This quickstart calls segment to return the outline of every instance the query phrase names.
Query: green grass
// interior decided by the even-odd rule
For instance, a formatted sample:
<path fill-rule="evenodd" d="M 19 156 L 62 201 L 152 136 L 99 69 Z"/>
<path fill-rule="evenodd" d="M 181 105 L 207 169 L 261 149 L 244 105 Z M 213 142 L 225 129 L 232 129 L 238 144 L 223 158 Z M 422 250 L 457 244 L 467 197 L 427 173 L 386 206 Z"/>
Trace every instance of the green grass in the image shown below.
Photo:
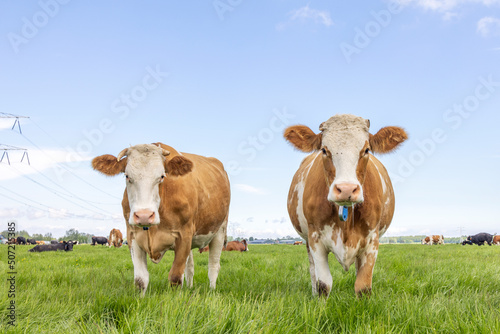
<path fill-rule="evenodd" d="M 173 252 L 168 252 L 158 265 L 149 262 L 150 284 L 145 297 L 141 299 L 133 283 L 133 267 L 127 247 L 113 249 L 97 246 L 77 245 L 72 252 L 27 253 L 30 246 L 16 246 L 17 268 L 16 327 L 12 328 L 7 325 L 7 284 L 1 284 L 0 332 L 53 333 L 334 333 L 500 333 L 500 247 L 447 245 L 443 246 L 399 245 L 381 245 L 373 279 L 373 293 L 371 298 L 357 299 L 354 294 L 354 267 L 346 273 L 330 254 L 330 264 L 334 285 L 329 299 L 317 299 L 311 293 L 306 246 L 276 245 L 251 246 L 248 253 L 224 252 L 221 261 L 221 269 L 215 292 L 210 290 L 207 274 L 208 253 L 195 253 L 195 275 L 193 289 L 171 289 L 168 280 L 168 272 L 173 259 Z M 7 245 L 0 246 L 1 272 L 6 273 Z"/>

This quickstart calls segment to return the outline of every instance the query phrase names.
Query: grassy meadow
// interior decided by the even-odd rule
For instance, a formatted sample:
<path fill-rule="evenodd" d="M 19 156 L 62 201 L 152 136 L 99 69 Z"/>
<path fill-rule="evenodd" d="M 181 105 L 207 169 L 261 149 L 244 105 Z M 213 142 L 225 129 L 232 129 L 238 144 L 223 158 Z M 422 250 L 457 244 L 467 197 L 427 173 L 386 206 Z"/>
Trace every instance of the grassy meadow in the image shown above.
<path fill-rule="evenodd" d="M 33 333 L 491 333 L 500 333 L 500 247 L 448 245 L 440 246 L 405 245 L 381 245 L 373 279 L 373 293 L 371 298 L 357 299 L 354 294 L 355 271 L 344 272 L 331 253 L 330 264 L 334 285 L 329 299 L 319 299 L 311 294 L 306 246 L 278 245 L 250 245 L 248 253 L 222 252 L 221 267 L 216 291 L 210 291 L 207 274 L 208 254 L 195 252 L 195 270 L 193 289 L 171 289 L 168 282 L 168 272 L 173 259 L 173 252 L 168 252 L 158 266 L 149 261 L 150 282 L 146 296 L 141 299 L 133 283 L 133 268 L 127 246 L 117 249 L 98 246 L 76 245 L 73 252 L 28 253 L 29 246 L 16 246 L 17 269 L 16 282 L 16 327 L 7 326 L 8 284 L 1 284 L 0 332 Z M 0 245 L 1 272 L 7 273 L 7 245 Z"/>

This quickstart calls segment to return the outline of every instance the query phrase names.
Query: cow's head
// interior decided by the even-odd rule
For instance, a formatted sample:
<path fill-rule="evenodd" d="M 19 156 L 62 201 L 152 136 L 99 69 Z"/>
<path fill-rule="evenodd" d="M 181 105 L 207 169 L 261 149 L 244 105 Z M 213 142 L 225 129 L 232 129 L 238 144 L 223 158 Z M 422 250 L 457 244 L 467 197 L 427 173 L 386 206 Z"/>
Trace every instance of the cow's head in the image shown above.
<path fill-rule="evenodd" d="M 72 251 L 73 249 L 73 242 L 71 241 L 63 241 L 64 247 L 64 251 Z"/>
<path fill-rule="evenodd" d="M 363 202 L 363 185 L 370 153 L 387 153 L 393 151 L 396 147 L 407 139 L 407 133 L 400 127 L 384 127 L 374 135 L 369 133 L 370 121 L 351 115 L 336 115 L 321 124 L 319 128 L 320 133 L 316 134 L 307 126 L 299 125 L 288 127 L 284 133 L 284 137 L 296 148 L 304 152 L 309 152 L 321 150 L 326 181 L 329 188 L 327 199 L 339 205 L 348 206 Z"/>
<path fill-rule="evenodd" d="M 116 175 L 124 172 L 126 180 L 126 187 L 130 209 L 130 215 L 128 223 L 131 225 L 149 226 L 161 223 L 158 210 L 160 205 L 160 197 L 159 188 L 167 175 L 176 176 L 181 176 L 190 172 L 193 166 L 192 162 L 186 158 L 180 155 L 167 160 L 167 157 L 170 153 L 159 145 L 146 144 L 129 147 L 123 150 L 115 157 L 112 155 L 103 155 L 93 159 L 92 164 L 94 169 L 108 176 Z"/>

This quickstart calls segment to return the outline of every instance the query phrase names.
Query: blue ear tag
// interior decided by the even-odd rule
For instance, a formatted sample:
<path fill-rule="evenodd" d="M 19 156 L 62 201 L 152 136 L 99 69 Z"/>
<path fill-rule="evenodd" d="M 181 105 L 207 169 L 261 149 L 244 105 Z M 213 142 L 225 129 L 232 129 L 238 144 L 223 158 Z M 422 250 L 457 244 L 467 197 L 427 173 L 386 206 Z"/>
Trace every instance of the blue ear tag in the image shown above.
<path fill-rule="evenodd" d="M 339 206 L 339 219 L 342 221 L 346 221 L 348 217 L 348 207 L 344 206 Z"/>

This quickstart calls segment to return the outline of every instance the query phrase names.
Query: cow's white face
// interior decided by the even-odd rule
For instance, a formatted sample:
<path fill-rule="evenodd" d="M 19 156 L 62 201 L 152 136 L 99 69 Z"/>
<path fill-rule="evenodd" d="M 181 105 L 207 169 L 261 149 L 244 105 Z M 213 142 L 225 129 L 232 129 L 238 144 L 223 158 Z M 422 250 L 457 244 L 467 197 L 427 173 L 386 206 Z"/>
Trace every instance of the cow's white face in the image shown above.
<path fill-rule="evenodd" d="M 146 227 L 151 225 L 160 223 L 159 209 L 161 201 L 160 194 L 160 185 L 164 180 L 167 174 L 172 177 L 181 177 L 190 173 L 193 169 L 193 162 L 179 154 L 168 159 L 164 158 L 171 153 L 163 148 L 161 143 L 155 144 L 146 144 L 138 145 L 124 149 L 119 153 L 117 157 L 107 154 L 96 157 L 92 160 L 92 165 L 94 169 L 106 175 L 111 176 L 125 173 L 128 202 L 130 209 L 130 215 L 128 223 L 132 225 L 138 225 Z"/>
<path fill-rule="evenodd" d="M 145 226 L 160 224 L 160 216 L 158 211 L 160 204 L 159 186 L 163 181 L 166 175 L 165 170 L 165 165 L 164 150 L 154 145 L 149 145 L 138 145 L 127 149 L 127 163 L 125 170 L 126 185 L 130 210 L 129 224 Z"/>
<path fill-rule="evenodd" d="M 350 206 L 354 204 L 363 202 L 363 185 L 366 168 L 369 157 L 369 121 L 362 118 L 350 115 L 338 115 L 331 118 L 327 121 L 321 124 L 320 129 L 322 131 L 321 148 L 326 177 L 329 188 L 327 199 L 339 205 Z"/>

